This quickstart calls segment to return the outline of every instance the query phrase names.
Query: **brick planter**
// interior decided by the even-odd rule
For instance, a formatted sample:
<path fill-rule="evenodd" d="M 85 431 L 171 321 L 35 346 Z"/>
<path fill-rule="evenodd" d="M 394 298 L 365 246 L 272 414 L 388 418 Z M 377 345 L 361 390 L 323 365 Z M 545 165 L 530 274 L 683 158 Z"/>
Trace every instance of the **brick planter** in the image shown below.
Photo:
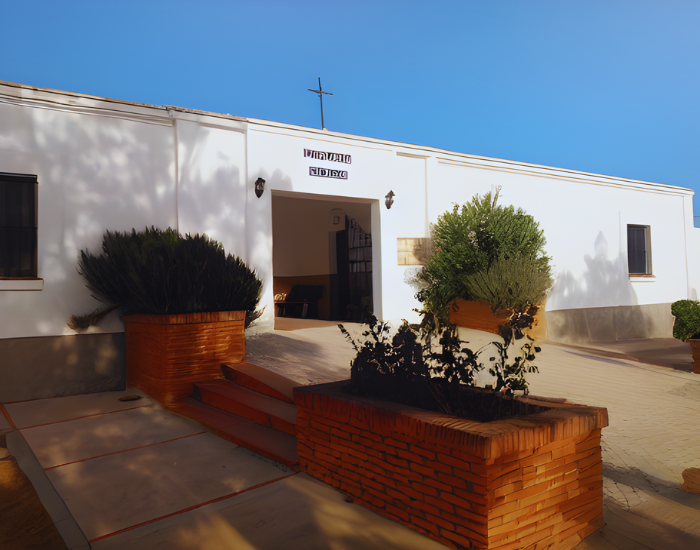
<path fill-rule="evenodd" d="M 700 339 L 689 339 L 685 341 L 690 344 L 693 358 L 693 363 L 692 372 L 700 375 Z"/>
<path fill-rule="evenodd" d="M 481 423 L 374 399 L 352 396 L 341 391 L 348 381 L 295 388 L 294 394 L 298 409 L 297 442 L 301 470 L 347 493 L 358 503 L 387 517 L 405 524 L 453 548 L 472 548 L 510 550 L 525 548 L 568 550 L 603 525 L 602 465 L 600 443 L 601 429 L 608 424 L 607 409 L 582 406 L 556 400 L 528 397 L 527 402 L 552 408 L 539 414 L 486 423 Z"/>
<path fill-rule="evenodd" d="M 492 311 L 490 305 L 484 302 L 472 301 L 457 299 L 451 306 L 449 312 L 449 322 L 458 326 L 492 333 L 499 334 L 499 327 L 507 321 L 509 317 L 509 313 L 505 311 L 496 316 Z M 540 304 L 534 318 L 535 318 L 534 326 L 524 331 L 535 339 L 547 339 L 547 328 L 544 304 Z"/>
<path fill-rule="evenodd" d="M 454 302 L 450 308 L 449 319 L 450 323 L 467 328 L 498 334 L 500 325 L 504 324 L 508 320 L 509 316 L 508 312 L 498 316 L 494 315 L 489 304 L 484 302 L 470 301 L 459 299 Z"/>
<path fill-rule="evenodd" d="M 245 357 L 245 340 L 244 333 L 245 311 L 231 311 L 165 315 L 137 315 L 125 316 L 126 340 L 127 385 L 140 389 L 167 407 L 172 405 L 178 400 L 191 395 L 193 382 L 211 379 L 221 375 L 220 364 L 225 363 L 234 363 L 243 361 Z"/>

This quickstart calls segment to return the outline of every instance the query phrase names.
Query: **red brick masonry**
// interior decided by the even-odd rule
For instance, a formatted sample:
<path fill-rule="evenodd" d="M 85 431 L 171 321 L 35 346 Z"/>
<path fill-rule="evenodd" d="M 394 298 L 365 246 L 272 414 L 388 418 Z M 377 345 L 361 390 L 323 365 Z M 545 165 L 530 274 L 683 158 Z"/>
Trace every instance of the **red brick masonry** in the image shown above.
<path fill-rule="evenodd" d="M 603 526 L 602 465 L 600 443 L 601 429 L 608 425 L 607 409 L 575 405 L 564 401 L 530 397 L 521 399 L 552 409 L 538 414 L 487 423 L 476 422 L 379 400 L 352 396 L 341 391 L 348 381 L 295 388 L 294 393 L 298 409 L 297 442 L 301 470 L 351 495 L 354 501 L 389 518 L 403 523 L 453 548 L 564 550 L 572 549 L 583 538 Z"/>
<path fill-rule="evenodd" d="M 690 344 L 693 358 L 693 363 L 692 372 L 700 375 L 700 339 L 689 339 L 685 341 Z"/>
<path fill-rule="evenodd" d="M 245 311 L 226 311 L 163 315 L 133 315 L 124 317 L 126 332 L 127 385 L 140 389 L 167 407 L 173 406 L 178 400 L 190 396 L 193 390 L 193 382 L 216 378 L 222 376 L 221 363 L 239 363 L 245 359 L 245 342 L 244 333 Z"/>

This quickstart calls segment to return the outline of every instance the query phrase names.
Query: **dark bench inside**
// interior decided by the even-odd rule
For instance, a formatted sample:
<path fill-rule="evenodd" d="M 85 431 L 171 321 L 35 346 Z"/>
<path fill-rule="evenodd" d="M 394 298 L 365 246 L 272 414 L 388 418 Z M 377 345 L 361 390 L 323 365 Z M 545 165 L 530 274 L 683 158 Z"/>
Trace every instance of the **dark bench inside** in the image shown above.
<path fill-rule="evenodd" d="M 279 316 L 283 317 L 318 318 L 318 302 L 322 296 L 324 287 L 321 285 L 294 285 L 284 301 L 278 301 L 274 303 L 279 309 Z"/>

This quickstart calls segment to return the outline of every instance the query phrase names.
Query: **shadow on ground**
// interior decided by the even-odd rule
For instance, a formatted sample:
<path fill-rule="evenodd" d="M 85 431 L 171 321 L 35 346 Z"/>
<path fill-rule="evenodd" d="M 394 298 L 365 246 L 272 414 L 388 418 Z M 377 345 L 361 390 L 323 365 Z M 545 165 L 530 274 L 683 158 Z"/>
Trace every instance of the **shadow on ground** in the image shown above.
<path fill-rule="evenodd" d="M 689 344 L 673 338 L 653 338 L 655 339 L 623 340 L 604 342 L 598 342 L 581 346 L 551 342 L 549 343 L 569 350 L 573 353 L 583 357 L 600 361 L 604 358 L 615 360 L 633 361 L 672 369 L 683 372 L 692 372 L 693 359 Z"/>
<path fill-rule="evenodd" d="M 328 337 L 340 332 L 334 327 L 330 327 L 304 331 L 303 337 L 294 332 L 284 333 L 265 333 L 252 336 L 246 340 L 246 360 L 252 363 L 287 377 L 303 385 L 331 382 L 350 378 L 350 363 L 356 354 L 350 343 L 340 338 Z"/>
<path fill-rule="evenodd" d="M 650 475 L 636 468 L 621 468 L 604 463 L 604 514 L 606 526 L 578 544 L 574 550 L 647 550 L 690 549 L 700 548 L 700 495 L 686 493 L 673 484 Z"/>
<path fill-rule="evenodd" d="M 25 550 L 30 549 L 59 550 L 65 550 L 66 546 L 49 515 L 42 504 L 34 488 L 7 449 L 6 437 L 3 433 L 0 437 L 0 518 L 0 548 L 7 550 Z"/>

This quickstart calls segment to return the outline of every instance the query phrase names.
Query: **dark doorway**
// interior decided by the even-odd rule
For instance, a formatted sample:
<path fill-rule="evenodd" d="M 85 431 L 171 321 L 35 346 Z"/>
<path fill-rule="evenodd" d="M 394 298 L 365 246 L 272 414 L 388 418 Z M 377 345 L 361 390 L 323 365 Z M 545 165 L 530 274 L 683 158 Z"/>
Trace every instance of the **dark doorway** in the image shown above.
<path fill-rule="evenodd" d="M 316 196 L 280 191 L 272 193 L 273 263 L 273 292 L 275 296 L 275 316 L 341 321 L 366 319 L 373 308 L 372 270 L 371 201 L 327 196 Z"/>
<path fill-rule="evenodd" d="M 354 218 L 349 220 L 346 216 L 346 229 L 335 233 L 336 242 L 337 272 L 334 285 L 333 277 L 331 283 L 331 315 L 334 320 L 366 321 L 373 312 L 372 269 L 372 244 L 371 233 L 366 232 Z"/>

